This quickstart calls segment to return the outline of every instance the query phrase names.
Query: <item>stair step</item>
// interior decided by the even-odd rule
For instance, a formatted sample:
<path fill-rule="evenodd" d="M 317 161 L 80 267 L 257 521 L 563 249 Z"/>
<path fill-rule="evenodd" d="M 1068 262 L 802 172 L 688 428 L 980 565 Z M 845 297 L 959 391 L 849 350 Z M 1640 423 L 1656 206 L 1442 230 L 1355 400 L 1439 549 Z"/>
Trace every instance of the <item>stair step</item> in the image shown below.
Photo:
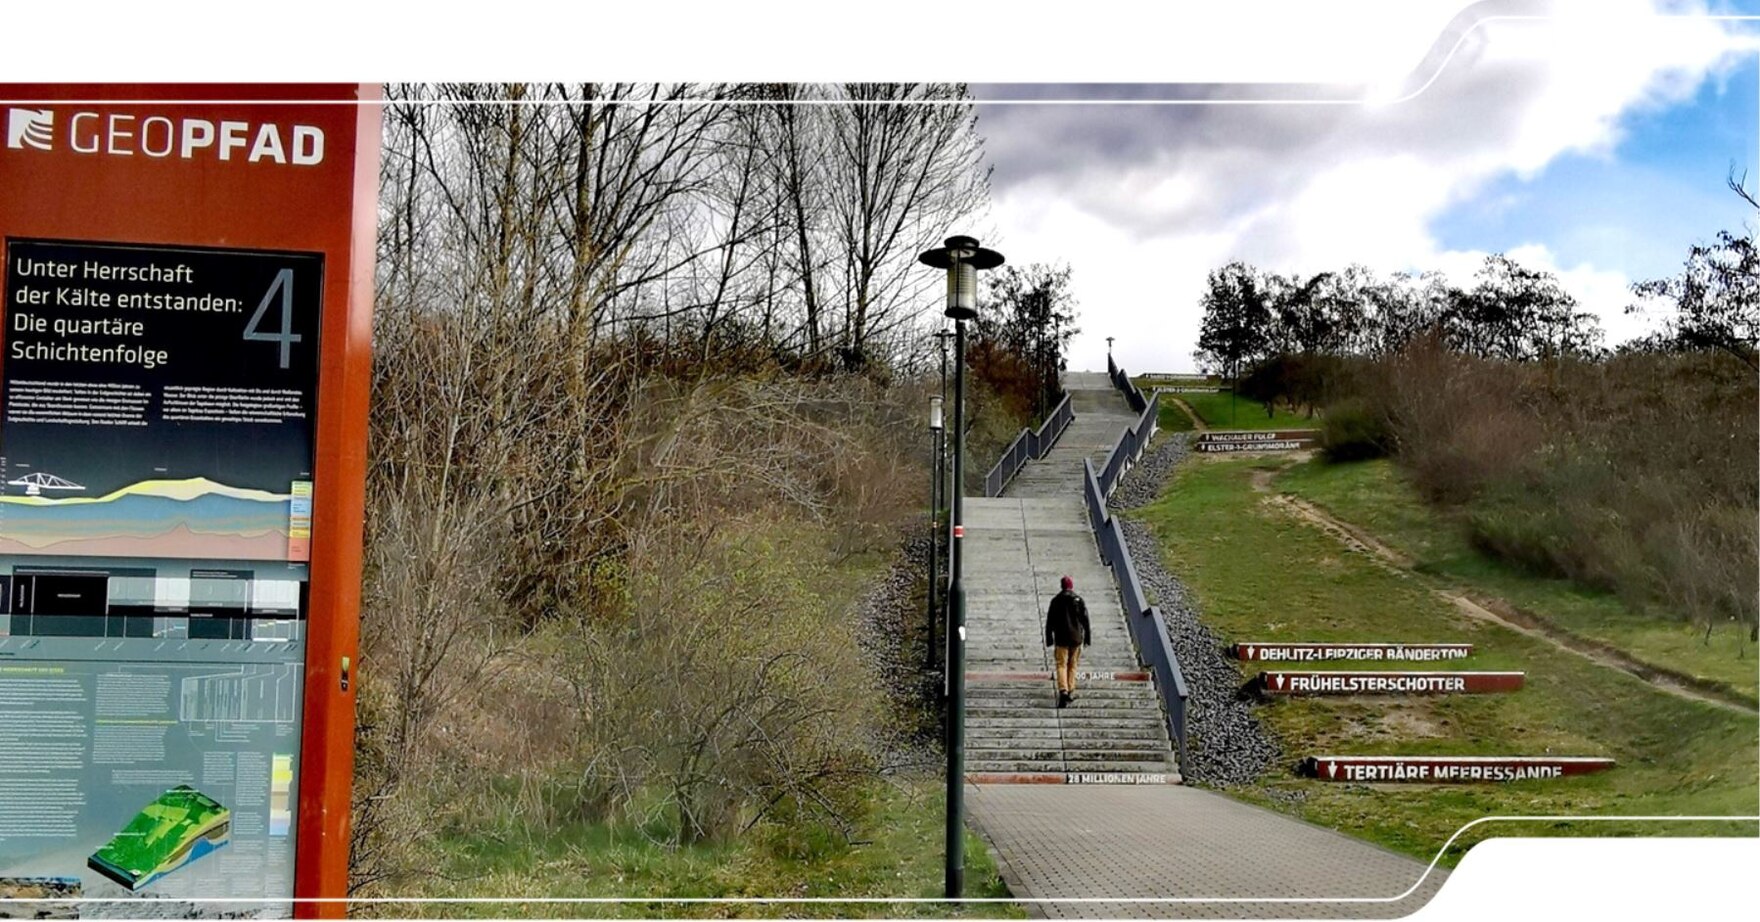
<path fill-rule="evenodd" d="M 1164 773 L 1136 772 L 1099 774 L 1084 772 L 967 772 L 967 783 L 979 785 L 1002 784 L 1180 784 L 1184 781 L 1177 771 L 1171 770 Z"/>
<path fill-rule="evenodd" d="M 1176 770 L 1171 762 L 1151 761 L 1085 761 L 1073 764 L 1060 761 L 1042 760 L 976 760 L 967 758 L 966 765 L 967 772 L 1015 772 L 1060 771 L 1140 773 L 1169 773 Z"/>
<path fill-rule="evenodd" d="M 1017 697 L 1028 698 L 1040 696 L 1055 696 L 1056 688 L 1050 680 L 1033 680 L 1029 682 L 1011 683 L 967 683 L 966 690 L 968 701 L 981 696 L 987 699 Z M 1122 683 L 1090 684 L 1077 681 L 1075 692 L 1077 701 L 1086 700 L 1141 698 L 1153 700 L 1157 697 L 1153 688 L 1144 682 Z"/>
<path fill-rule="evenodd" d="M 1062 756 L 1071 764 L 1101 761 L 1146 762 L 1168 762 L 1171 758 L 1171 750 L 1166 748 L 1150 749 L 1106 748 L 1083 748 L 1079 749 L 1065 749 Z"/>
<path fill-rule="evenodd" d="M 977 749 L 967 748 L 966 755 L 967 761 L 1055 761 L 1061 759 L 1072 767 L 1097 762 L 1165 763 L 1172 757 L 1167 750 L 1083 750 L 1071 751 L 1024 749 Z"/>
<path fill-rule="evenodd" d="M 1125 709 L 1155 709 L 1158 703 L 1157 699 L 1147 694 L 1113 697 L 1085 695 L 1078 692 L 1078 697 L 1061 711 L 1105 711 Z M 979 698 L 975 696 L 968 698 L 967 710 L 968 715 L 978 710 L 1041 709 L 1060 710 L 1055 707 L 1055 694 L 1047 694 L 1031 698 L 1022 696 L 988 695 Z"/>
<path fill-rule="evenodd" d="M 1167 734 L 1163 732 L 1142 732 L 1138 735 L 1092 735 L 1094 730 L 1085 730 L 1074 735 L 1066 730 L 1057 730 L 1051 734 L 1030 735 L 1013 732 L 987 732 L 983 734 L 966 734 L 966 748 L 985 748 L 989 750 L 1043 750 L 1052 746 L 1065 750 L 1151 750 L 1156 747 L 1167 751 Z"/>
<path fill-rule="evenodd" d="M 997 720 L 993 719 L 976 722 L 967 722 L 968 732 L 981 728 L 1000 731 L 1021 728 L 1045 728 L 1069 730 L 1135 730 L 1165 732 L 1165 725 L 1159 714 L 1153 716 L 1104 718 L 1094 718 L 1063 720 L 1053 717 L 1024 717 L 1013 720 Z"/>
<path fill-rule="evenodd" d="M 973 760 L 968 758 L 965 764 L 967 772 L 1063 772 L 1066 766 L 1061 759 L 1037 761 L 1005 760 Z"/>
<path fill-rule="evenodd" d="M 1167 746 L 1167 735 L 1160 725 L 1138 729 L 1110 729 L 1070 728 L 1054 726 L 1042 727 L 1013 727 L 969 726 L 965 734 L 969 745 L 976 745 L 976 740 L 1018 740 L 1024 743 L 1040 740 L 1060 740 L 1066 743 L 1083 743 L 1105 741 L 1109 744 L 1124 743 Z"/>

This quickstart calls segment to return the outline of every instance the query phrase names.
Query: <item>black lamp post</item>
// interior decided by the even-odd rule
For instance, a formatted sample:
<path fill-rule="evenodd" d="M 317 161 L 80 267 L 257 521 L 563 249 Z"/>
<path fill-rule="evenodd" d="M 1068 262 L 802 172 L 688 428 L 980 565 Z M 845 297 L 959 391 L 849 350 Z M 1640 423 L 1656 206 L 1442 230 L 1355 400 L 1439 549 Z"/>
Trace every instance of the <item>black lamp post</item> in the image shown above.
<path fill-rule="evenodd" d="M 940 395 L 944 405 L 948 399 L 947 380 L 948 345 L 955 335 L 953 331 L 945 327 L 934 334 L 940 346 Z M 944 437 L 942 444 L 942 451 L 940 459 L 942 484 L 941 489 L 941 500 L 944 506 L 948 500 L 946 444 Z"/>
<path fill-rule="evenodd" d="M 945 897 L 957 900 L 963 893 L 964 864 L 963 845 L 965 598 L 962 582 L 961 543 L 963 536 L 964 385 L 965 321 L 976 318 L 976 272 L 1001 266 L 1005 258 L 998 252 L 980 247 L 975 237 L 955 236 L 945 239 L 945 246 L 919 254 L 920 263 L 947 271 L 947 296 L 945 316 L 955 321 L 955 384 L 953 414 L 951 521 L 952 533 L 949 550 L 949 606 L 946 675 L 948 690 Z"/>
<path fill-rule="evenodd" d="M 935 396 L 930 398 L 930 421 L 932 461 L 931 508 L 931 544 L 928 565 L 928 572 L 926 632 L 927 636 L 925 670 L 932 672 L 936 655 L 936 618 L 938 591 L 938 552 L 943 483 L 944 437 L 943 414 L 943 397 Z"/>

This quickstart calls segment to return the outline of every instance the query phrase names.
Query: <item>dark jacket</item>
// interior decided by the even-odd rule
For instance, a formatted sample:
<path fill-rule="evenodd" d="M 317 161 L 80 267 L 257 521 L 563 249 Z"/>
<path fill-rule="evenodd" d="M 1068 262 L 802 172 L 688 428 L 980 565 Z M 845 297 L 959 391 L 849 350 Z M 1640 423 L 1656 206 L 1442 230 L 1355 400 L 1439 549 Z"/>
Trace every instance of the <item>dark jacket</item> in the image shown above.
<path fill-rule="evenodd" d="M 1051 600 L 1046 621 L 1046 646 L 1074 647 L 1086 645 L 1091 642 L 1090 622 L 1083 599 L 1072 590 L 1064 589 Z"/>

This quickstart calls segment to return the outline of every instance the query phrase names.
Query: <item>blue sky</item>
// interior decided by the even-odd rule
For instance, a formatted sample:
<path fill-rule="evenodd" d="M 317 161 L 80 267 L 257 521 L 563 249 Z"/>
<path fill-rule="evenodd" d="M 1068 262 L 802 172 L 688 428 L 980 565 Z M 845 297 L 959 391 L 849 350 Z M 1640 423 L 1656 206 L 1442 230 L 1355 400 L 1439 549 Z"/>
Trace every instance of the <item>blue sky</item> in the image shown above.
<path fill-rule="evenodd" d="M 1366 11 L 1305 45 L 1277 50 L 1270 64 L 1311 56 L 1277 73 L 1282 87 L 1256 87 L 1266 104 L 1138 105 L 980 105 L 980 126 L 993 167 L 992 241 L 1015 262 L 1069 263 L 1080 307 L 1072 368 L 1104 368 L 1106 336 L 1119 337 L 1116 353 L 1127 368 L 1191 370 L 1206 274 L 1235 259 L 1267 271 L 1305 275 L 1360 262 L 1378 273 L 1437 270 L 1464 287 L 1489 253 L 1504 252 L 1525 266 L 1550 272 L 1602 325 L 1609 346 L 1649 331 L 1657 317 L 1628 315 L 1632 283 L 1677 272 L 1690 246 L 1754 220 L 1740 199 L 1723 186 L 1732 162 L 1760 185 L 1760 49 L 1755 29 L 1698 15 L 1672 0 L 1600 0 L 1546 4 L 1511 0 L 1491 5 L 1430 4 L 1441 15 L 1344 54 L 1338 43 L 1384 24 Z M 1367 87 L 1343 106 L 1301 100 L 1299 73 L 1336 74 L 1346 58 L 1361 66 L 1332 83 Z M 995 85 L 977 87 L 978 99 L 1095 98 L 1096 88 L 1069 84 L 1018 91 Z M 1236 51 L 1230 48 L 1176 76 L 1195 80 L 1226 70 Z M 1154 100 L 1221 92 L 1187 85 L 1138 88 Z M 1204 36 L 1213 45 L 1229 35 L 1257 38 L 1249 21 Z M 1253 94 L 1255 86 L 1232 76 L 1224 94 Z"/>
<path fill-rule="evenodd" d="M 1753 217 L 1749 207 L 1724 187 L 1732 163 L 1738 174 L 1746 170 L 1750 187 L 1760 180 L 1756 149 L 1760 149 L 1760 58 L 1750 56 L 1729 73 L 1706 78 L 1688 101 L 1632 111 L 1619 121 L 1620 139 L 1610 153 L 1562 155 L 1533 177 L 1502 176 L 1469 200 L 1447 210 L 1431 224 L 1440 244 L 1449 249 L 1497 251 L 1543 240 L 1560 263 L 1620 267 L 1634 278 L 1656 277 L 1677 271 L 1689 245 L 1707 240 L 1723 229 L 1737 230 Z"/>

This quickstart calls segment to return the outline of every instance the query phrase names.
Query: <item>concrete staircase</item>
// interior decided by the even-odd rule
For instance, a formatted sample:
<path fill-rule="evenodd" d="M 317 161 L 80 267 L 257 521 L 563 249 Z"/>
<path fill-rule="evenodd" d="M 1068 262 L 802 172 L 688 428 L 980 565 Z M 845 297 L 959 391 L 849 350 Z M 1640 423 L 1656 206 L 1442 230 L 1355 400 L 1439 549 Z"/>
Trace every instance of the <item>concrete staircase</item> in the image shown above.
<path fill-rule="evenodd" d="M 1065 376 L 1075 418 L 1047 458 L 1030 463 L 998 498 L 965 498 L 964 582 L 967 593 L 967 659 L 966 752 L 968 777 L 977 782 L 1154 783 L 1180 780 L 1160 703 L 1130 639 L 1109 570 L 1100 561 L 1082 499 L 1082 459 L 1102 463 L 1120 431 L 1136 419 L 1103 374 Z M 1092 644 L 1083 651 L 1076 701 L 1057 709 L 1051 651 L 1043 647 L 1045 610 L 1066 574 L 1086 601 L 1093 632 Z"/>

